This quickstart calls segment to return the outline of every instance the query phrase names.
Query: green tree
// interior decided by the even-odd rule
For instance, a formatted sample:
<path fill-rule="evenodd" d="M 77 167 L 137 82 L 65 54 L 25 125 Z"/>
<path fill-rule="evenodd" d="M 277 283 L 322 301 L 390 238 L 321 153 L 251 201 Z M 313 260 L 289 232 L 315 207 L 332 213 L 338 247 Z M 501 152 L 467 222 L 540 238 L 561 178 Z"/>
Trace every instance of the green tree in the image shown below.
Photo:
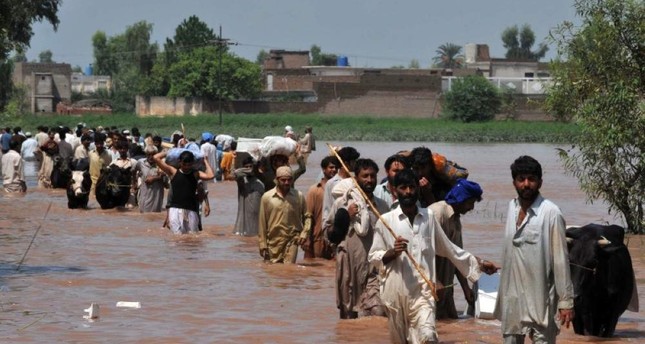
<path fill-rule="evenodd" d="M 39 55 L 39 62 L 42 63 L 54 63 L 53 58 L 53 54 L 50 49 L 42 51 Z"/>
<path fill-rule="evenodd" d="M 32 24 L 37 21 L 41 23 L 44 19 L 50 22 L 56 31 L 59 21 L 57 14 L 62 1 L 60 0 L 34 0 L 30 1 L 16 0 L 2 0 L 0 3 L 0 60 L 5 60 L 10 52 L 15 50 L 21 52 L 27 48 L 33 35 Z"/>
<path fill-rule="evenodd" d="M 218 38 L 214 31 L 207 24 L 203 22 L 196 16 L 192 14 L 188 19 L 184 19 L 177 27 L 173 39 L 167 39 L 164 47 L 164 51 L 166 54 L 166 61 L 169 65 L 177 61 L 176 56 L 182 52 L 189 52 L 194 49 L 209 45 L 213 45 Z M 222 47 L 226 51 L 229 49 L 226 45 Z"/>
<path fill-rule="evenodd" d="M 158 50 L 158 44 L 149 42 L 152 32 L 152 24 L 142 21 L 127 27 L 124 33 L 111 37 L 107 37 L 104 32 L 98 31 L 92 37 L 94 52 L 94 67 L 97 74 L 112 76 L 112 85 L 113 89 L 111 93 L 113 106 L 116 111 L 131 111 L 134 107 L 134 97 L 147 89 L 148 85 L 148 77 L 151 75 Z"/>
<path fill-rule="evenodd" d="M 131 69 L 140 74 L 145 75 L 149 74 L 152 69 L 158 51 L 158 47 L 156 43 L 150 43 L 150 39 L 152 32 L 152 24 L 142 21 L 127 27 L 124 33 L 108 38 L 104 32 L 98 31 L 93 35 L 92 40 L 94 51 L 94 67 L 97 74 L 117 76 Z"/>
<path fill-rule="evenodd" d="M 502 32 L 501 37 L 503 42 L 503 46 L 507 49 L 506 56 L 507 59 L 516 60 L 523 60 L 538 61 L 543 58 L 548 50 L 548 47 L 543 43 L 540 44 L 537 50 L 533 51 L 531 50 L 535 42 L 535 35 L 534 33 L 528 24 L 524 24 L 519 30 L 517 25 L 508 27 Z"/>
<path fill-rule="evenodd" d="M 261 49 L 258 54 L 256 58 L 256 63 L 261 66 L 263 65 L 265 60 L 269 57 L 269 53 L 266 51 L 267 50 Z"/>
<path fill-rule="evenodd" d="M 462 54 L 462 47 L 458 45 L 451 43 L 446 43 L 439 46 L 437 50 L 435 51 L 437 55 L 433 59 L 434 65 L 438 68 L 452 69 L 463 68 L 464 58 Z"/>
<path fill-rule="evenodd" d="M 14 65 L 13 60 L 10 59 L 6 60 L 0 60 L 0 113 L 4 111 L 7 104 L 11 96 L 13 88 L 12 75 Z"/>
<path fill-rule="evenodd" d="M 108 44 L 108 38 L 104 31 L 96 31 L 92 37 L 94 61 L 93 65 L 95 74 L 100 75 L 112 75 L 117 72 L 116 61 L 116 52 Z"/>
<path fill-rule="evenodd" d="M 409 64 L 408 68 L 411 69 L 418 69 L 420 68 L 420 64 L 418 60 L 416 59 L 412 59 Z"/>
<path fill-rule="evenodd" d="M 11 79 L 11 74 L 13 70 L 13 61 L 6 60 L 10 52 L 14 51 L 24 56 L 24 52 L 29 46 L 31 38 L 33 34 L 32 26 L 35 21 L 41 22 L 45 20 L 51 23 L 56 31 L 59 21 L 57 14 L 61 1 L 59 0 L 35 0 L 31 1 L 13 0 L 2 0 L 0 3 L 0 111 L 4 111 L 12 92 L 13 86 Z"/>
<path fill-rule="evenodd" d="M 337 55 L 333 54 L 323 53 L 320 47 L 314 44 L 310 49 L 311 59 L 311 64 L 315 66 L 335 66 L 337 63 Z"/>
<path fill-rule="evenodd" d="M 643 205 L 645 192 L 645 67 L 645 29 L 645 4 L 639 0 L 576 0 L 574 7 L 583 24 L 577 28 L 570 22 L 563 23 L 552 32 L 551 36 L 558 49 L 558 58 L 552 65 L 553 86 L 548 90 L 547 106 L 551 112 L 561 119 L 573 118 L 582 129 L 581 135 L 577 136 L 574 148 L 568 151 L 562 150 L 560 154 L 566 170 L 576 177 L 590 201 L 602 198 L 610 205 L 610 212 L 621 213 L 629 232 L 645 234 L 645 222 Z"/>
<path fill-rule="evenodd" d="M 219 62 L 219 54 L 216 47 L 209 46 L 195 49 L 189 53 L 179 54 L 179 60 L 168 68 L 169 88 L 168 97 L 203 97 L 217 100 L 219 93 L 223 99 L 250 99 L 255 98 L 261 93 L 261 71 L 258 65 L 245 59 L 237 57 L 229 53 L 222 54 L 221 85 L 218 84 Z M 219 86 L 221 86 L 221 94 L 219 90 Z"/>
<path fill-rule="evenodd" d="M 443 108 L 444 116 L 450 119 L 457 120 L 464 122 L 483 121 L 491 120 L 500 111 L 501 101 L 500 95 L 498 89 L 494 86 L 483 76 L 472 75 L 461 78 L 455 79 L 452 84 L 451 89 L 446 93 Z"/>
<path fill-rule="evenodd" d="M 19 62 L 26 62 L 28 61 L 25 53 L 23 52 L 16 52 L 11 59 L 14 63 Z"/>

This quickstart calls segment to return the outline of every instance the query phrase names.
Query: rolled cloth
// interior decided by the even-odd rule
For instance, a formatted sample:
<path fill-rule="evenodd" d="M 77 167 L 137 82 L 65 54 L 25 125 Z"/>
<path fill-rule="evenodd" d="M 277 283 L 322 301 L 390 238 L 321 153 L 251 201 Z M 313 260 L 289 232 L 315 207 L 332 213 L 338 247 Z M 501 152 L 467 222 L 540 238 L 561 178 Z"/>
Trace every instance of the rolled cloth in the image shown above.
<path fill-rule="evenodd" d="M 280 166 L 276 171 L 276 178 L 287 177 L 291 177 L 293 176 L 291 168 L 288 166 Z"/>
<path fill-rule="evenodd" d="M 483 192 L 479 184 L 465 179 L 458 179 L 457 182 L 448 193 L 445 199 L 446 203 L 453 205 L 454 204 L 458 204 L 464 202 L 470 198 L 474 198 L 480 201 Z"/>
<path fill-rule="evenodd" d="M 203 133 L 202 134 L 202 140 L 207 142 L 211 142 L 214 137 L 210 132 L 205 132 Z"/>

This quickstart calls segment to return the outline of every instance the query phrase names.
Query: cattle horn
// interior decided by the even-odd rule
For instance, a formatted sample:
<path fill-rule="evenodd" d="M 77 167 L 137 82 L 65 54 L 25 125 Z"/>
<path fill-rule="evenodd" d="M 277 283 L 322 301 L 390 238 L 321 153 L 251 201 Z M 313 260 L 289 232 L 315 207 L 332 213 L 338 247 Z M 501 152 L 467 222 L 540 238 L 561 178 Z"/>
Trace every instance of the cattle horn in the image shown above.
<path fill-rule="evenodd" d="M 611 241 L 607 239 L 603 236 L 601 236 L 601 240 L 600 238 L 597 242 L 600 247 L 604 247 L 612 243 L 611 242 Z"/>
<path fill-rule="evenodd" d="M 566 240 L 568 244 L 572 244 L 574 240 L 573 238 L 567 237 L 566 236 Z"/>

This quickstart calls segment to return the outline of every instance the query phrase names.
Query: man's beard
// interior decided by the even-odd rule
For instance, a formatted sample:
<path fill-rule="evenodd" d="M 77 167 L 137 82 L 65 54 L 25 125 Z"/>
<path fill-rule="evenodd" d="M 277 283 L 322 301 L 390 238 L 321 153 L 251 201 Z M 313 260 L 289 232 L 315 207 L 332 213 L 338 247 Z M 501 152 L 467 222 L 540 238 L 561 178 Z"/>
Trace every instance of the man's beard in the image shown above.
<path fill-rule="evenodd" d="M 367 194 L 371 196 L 374 191 L 376 185 L 374 184 L 376 183 L 361 183 L 360 185 L 361 189 Z"/>
<path fill-rule="evenodd" d="M 528 189 L 522 189 L 516 188 L 517 193 L 519 199 L 527 201 L 534 201 L 537 197 L 539 193 L 539 191 L 538 190 Z"/>
<path fill-rule="evenodd" d="M 400 205 L 400 206 L 405 207 L 410 207 L 416 204 L 417 200 L 417 199 L 416 195 L 411 195 L 407 196 L 401 197 L 400 196 L 397 198 Z"/>

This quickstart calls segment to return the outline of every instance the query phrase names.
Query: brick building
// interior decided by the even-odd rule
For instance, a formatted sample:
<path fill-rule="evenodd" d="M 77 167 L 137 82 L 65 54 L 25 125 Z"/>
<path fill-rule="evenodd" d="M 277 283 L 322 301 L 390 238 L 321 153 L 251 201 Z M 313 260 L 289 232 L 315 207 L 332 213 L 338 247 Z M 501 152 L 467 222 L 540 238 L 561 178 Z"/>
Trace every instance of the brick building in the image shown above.
<path fill-rule="evenodd" d="M 12 80 L 15 85 L 23 85 L 27 87 L 29 96 L 31 100 L 31 104 L 30 108 L 32 112 L 54 112 L 58 103 L 64 100 L 68 101 L 71 100 L 71 65 L 62 63 L 35 63 L 19 62 L 15 64 L 13 73 Z"/>

